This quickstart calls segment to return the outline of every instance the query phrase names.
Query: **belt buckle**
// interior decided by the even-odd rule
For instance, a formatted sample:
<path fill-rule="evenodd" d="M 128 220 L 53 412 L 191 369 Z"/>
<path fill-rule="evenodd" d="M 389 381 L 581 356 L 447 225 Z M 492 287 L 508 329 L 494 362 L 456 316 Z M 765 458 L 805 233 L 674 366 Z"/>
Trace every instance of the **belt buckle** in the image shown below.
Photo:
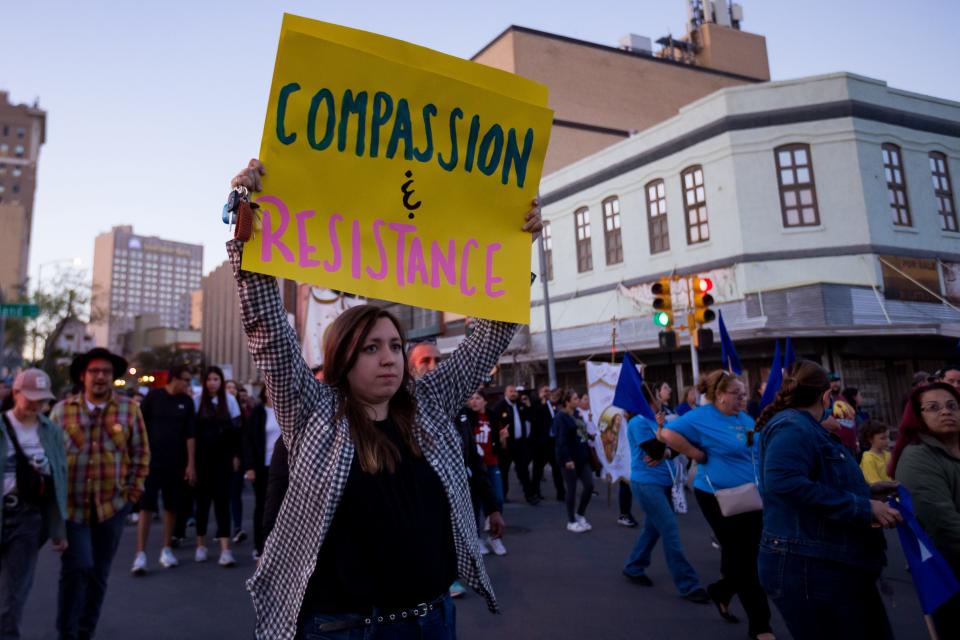
<path fill-rule="evenodd" d="M 414 608 L 413 615 L 416 617 L 424 617 L 428 615 L 429 611 L 429 605 L 426 603 L 420 603 Z"/>

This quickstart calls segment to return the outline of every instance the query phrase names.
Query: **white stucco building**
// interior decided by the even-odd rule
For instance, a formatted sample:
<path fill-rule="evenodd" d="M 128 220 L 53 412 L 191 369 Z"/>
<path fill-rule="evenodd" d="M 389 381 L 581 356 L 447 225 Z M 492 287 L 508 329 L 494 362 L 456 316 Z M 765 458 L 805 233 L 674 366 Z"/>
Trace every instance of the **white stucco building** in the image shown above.
<path fill-rule="evenodd" d="M 610 352 L 612 327 L 616 327 L 617 347 L 639 353 L 656 374 L 674 384 L 691 381 L 677 366 L 689 362 L 689 351 L 683 348 L 668 354 L 657 350 L 657 328 L 651 322 L 649 283 L 667 274 L 709 274 L 717 284 L 714 295 L 753 381 L 765 375 L 775 339 L 791 335 L 801 355 L 819 358 L 874 400 L 881 418 L 892 415 L 883 407 L 905 391 L 908 378 L 918 368 L 935 368 L 953 355 L 960 331 L 960 288 L 960 238 L 952 180 L 960 173 L 960 104 L 889 88 L 884 82 L 845 73 L 725 88 L 680 109 L 678 115 L 545 177 L 540 188 L 548 234 L 549 281 L 554 342 L 561 374 L 581 376 L 583 358 Z M 542 289 L 534 286 L 529 343 L 514 361 L 543 361 L 546 357 Z M 717 350 L 704 352 L 705 368 L 714 368 L 719 360 Z M 533 271 L 540 271 L 535 251 Z"/>

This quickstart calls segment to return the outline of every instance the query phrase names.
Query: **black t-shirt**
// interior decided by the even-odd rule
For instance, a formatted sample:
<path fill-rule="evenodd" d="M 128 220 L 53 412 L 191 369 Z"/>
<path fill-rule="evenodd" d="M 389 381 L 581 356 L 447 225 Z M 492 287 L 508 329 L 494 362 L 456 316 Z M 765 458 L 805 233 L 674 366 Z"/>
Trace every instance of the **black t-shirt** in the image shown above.
<path fill-rule="evenodd" d="M 141 409 L 147 430 L 151 455 L 150 466 L 156 469 L 185 469 L 187 461 L 186 440 L 194 437 L 194 406 L 191 398 L 184 394 L 172 395 L 162 388 L 150 391 L 141 404 Z"/>
<path fill-rule="evenodd" d="M 324 543 L 318 555 L 318 562 L 310 582 L 303 607 L 305 612 L 345 612 L 366 613 L 375 606 L 385 610 L 396 610 L 431 601 L 446 592 L 456 577 L 456 560 L 448 499 L 440 479 L 424 457 L 414 457 L 405 444 L 395 423 L 389 419 L 375 423 L 401 451 L 401 461 L 394 473 L 363 473 L 355 453 L 343 495 Z"/>

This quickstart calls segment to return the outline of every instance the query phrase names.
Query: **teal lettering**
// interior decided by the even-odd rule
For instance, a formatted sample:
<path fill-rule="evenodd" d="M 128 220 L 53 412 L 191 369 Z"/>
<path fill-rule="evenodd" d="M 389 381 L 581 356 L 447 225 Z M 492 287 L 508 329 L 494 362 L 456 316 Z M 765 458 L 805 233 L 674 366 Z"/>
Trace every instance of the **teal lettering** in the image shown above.
<path fill-rule="evenodd" d="M 479 125 L 480 123 L 478 115 L 474 115 L 471 120 L 464 167 L 465 171 L 472 172 L 474 162 L 477 140 L 479 133 Z"/>
<path fill-rule="evenodd" d="M 523 150 L 519 152 L 517 140 L 516 130 L 511 128 L 508 133 L 506 150 L 504 160 L 501 179 L 502 184 L 508 184 L 511 167 L 515 165 L 516 183 L 519 188 L 523 187 L 525 180 L 525 175 L 533 144 L 534 136 L 532 128 L 528 128 L 524 138 Z"/>
<path fill-rule="evenodd" d="M 316 150 L 325 150 L 333 141 L 336 117 L 335 112 L 334 99 L 329 89 L 323 88 L 314 95 L 310 106 L 307 125 L 307 130 L 308 140 L 311 147 Z M 326 103 L 327 115 L 325 134 L 322 140 L 317 143 L 316 134 L 316 122 L 321 101 Z"/>
<path fill-rule="evenodd" d="M 495 124 L 484 136 L 480 145 L 478 159 L 478 167 L 484 175 L 492 175 L 496 170 L 500 162 L 504 139 L 502 126 Z M 490 152 L 491 143 L 493 146 L 492 154 Z"/>
<path fill-rule="evenodd" d="M 346 148 L 349 117 L 351 113 L 357 114 L 356 156 L 362 156 L 364 151 L 367 100 L 368 94 L 364 91 L 358 93 L 355 98 L 352 91 L 348 89 L 344 94 L 341 105 L 338 139 L 338 150 L 342 152 Z"/>
<path fill-rule="evenodd" d="M 388 145 L 386 153 L 386 158 L 393 158 L 396 154 L 398 145 L 401 138 L 404 140 L 404 151 L 403 155 L 404 159 L 410 160 L 413 156 L 412 127 L 408 103 L 406 99 L 401 98 L 397 103 L 393 129 Z"/>
<path fill-rule="evenodd" d="M 283 86 L 279 92 L 277 109 L 276 124 L 276 132 L 278 140 L 285 145 L 292 144 L 296 139 L 297 135 L 295 132 L 287 134 L 284 127 L 285 113 L 289 96 L 292 93 L 301 89 L 300 85 L 294 82 Z"/>
<path fill-rule="evenodd" d="M 390 95 L 384 92 L 377 92 L 374 96 L 371 123 L 370 157 L 377 157 L 379 149 L 380 127 L 388 122 L 393 111 L 393 101 Z"/>
<path fill-rule="evenodd" d="M 451 111 L 449 122 L 451 149 L 449 162 L 444 160 L 442 154 L 438 153 L 438 163 L 445 171 L 451 171 L 456 167 L 458 160 L 457 133 L 456 128 L 456 119 L 463 119 L 463 111 L 458 106 Z"/>
<path fill-rule="evenodd" d="M 421 162 L 427 162 L 432 160 L 434 143 L 433 145 L 432 131 L 430 117 L 437 115 L 437 107 L 431 103 L 424 106 L 422 112 L 427 143 L 425 150 L 421 151 L 414 148 L 414 155 L 417 160 Z"/>

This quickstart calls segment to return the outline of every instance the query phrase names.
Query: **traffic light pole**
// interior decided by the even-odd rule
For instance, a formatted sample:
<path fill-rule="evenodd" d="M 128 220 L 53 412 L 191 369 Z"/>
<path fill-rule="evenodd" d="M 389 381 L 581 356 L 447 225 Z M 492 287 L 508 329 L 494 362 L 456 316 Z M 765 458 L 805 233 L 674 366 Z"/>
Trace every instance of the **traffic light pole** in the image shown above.
<path fill-rule="evenodd" d="M 541 237 L 536 240 L 538 247 L 540 270 L 540 278 L 542 282 L 545 319 L 545 332 L 548 360 L 548 371 L 549 385 L 551 389 L 557 388 L 557 380 L 556 367 L 552 336 L 552 329 L 549 290 L 547 280 L 546 259 L 543 244 L 543 238 Z"/>
<path fill-rule="evenodd" d="M 691 336 L 690 348 L 693 382 L 693 386 L 696 386 L 700 376 L 699 369 L 699 364 L 697 348 L 694 343 L 694 342 Z"/>

